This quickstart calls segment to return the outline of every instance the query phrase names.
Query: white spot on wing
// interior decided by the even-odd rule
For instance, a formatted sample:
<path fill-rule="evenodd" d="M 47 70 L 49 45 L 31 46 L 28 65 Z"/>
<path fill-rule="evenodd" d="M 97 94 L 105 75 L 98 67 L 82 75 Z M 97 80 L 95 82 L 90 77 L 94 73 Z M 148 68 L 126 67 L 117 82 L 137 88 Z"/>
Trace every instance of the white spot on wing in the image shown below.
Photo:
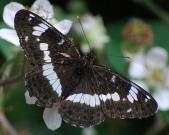
<path fill-rule="evenodd" d="M 61 89 L 60 80 L 57 75 L 55 71 L 53 70 L 54 68 L 52 64 L 46 64 L 42 66 L 43 72 L 43 77 L 44 75 L 46 79 L 49 80 L 50 85 L 52 85 L 53 90 L 57 92 L 56 93 L 60 96 L 61 96 Z"/>
<path fill-rule="evenodd" d="M 111 99 L 111 94 L 109 92 L 107 95 L 107 99 Z"/>
<path fill-rule="evenodd" d="M 132 85 L 131 89 L 137 94 L 138 94 L 138 90 L 134 87 Z"/>
<path fill-rule="evenodd" d="M 51 62 L 51 57 L 49 56 L 50 52 L 48 51 L 44 51 L 44 60 L 47 62 Z"/>
<path fill-rule="evenodd" d="M 48 44 L 46 43 L 40 43 L 40 50 L 45 51 L 43 50 L 48 50 Z"/>
<path fill-rule="evenodd" d="M 145 102 L 149 101 L 147 100 L 149 99 L 145 99 Z"/>
<path fill-rule="evenodd" d="M 81 94 L 76 94 L 76 96 L 73 101 L 73 102 L 77 103 L 80 102 L 82 96 L 82 92 Z"/>
<path fill-rule="evenodd" d="M 25 36 L 25 40 L 27 43 L 28 39 L 28 36 Z"/>
<path fill-rule="evenodd" d="M 46 69 L 52 68 L 53 69 L 54 68 L 52 64 L 46 64 L 42 66 L 43 70 L 48 70 Z"/>
<path fill-rule="evenodd" d="M 107 99 L 107 96 L 103 94 L 102 94 L 98 97 L 102 98 L 100 99 L 103 100 L 104 103 Z"/>
<path fill-rule="evenodd" d="M 62 56 L 70 58 L 69 57 L 71 56 L 69 54 L 65 53 L 60 53 Z"/>
<path fill-rule="evenodd" d="M 115 83 L 116 77 L 114 74 L 111 79 L 112 82 Z"/>
<path fill-rule="evenodd" d="M 36 31 L 43 32 L 45 32 L 45 29 L 39 26 L 35 26 L 32 28 Z"/>
<path fill-rule="evenodd" d="M 42 20 L 43 24 L 44 24 L 49 27 L 51 27 L 49 24 Z"/>
<path fill-rule="evenodd" d="M 97 94 L 93 95 L 95 96 L 95 105 L 98 106 L 100 105 L 100 100 L 98 95 Z"/>
<path fill-rule="evenodd" d="M 41 34 L 45 32 L 48 28 L 48 26 L 44 25 L 46 24 L 41 23 L 37 26 L 35 26 L 32 28 L 35 30 L 31 33 L 36 36 L 41 36 Z"/>
<path fill-rule="evenodd" d="M 149 102 L 147 101 L 151 99 L 150 97 L 151 96 L 146 95 L 147 98 L 145 98 L 145 102 Z"/>
<path fill-rule="evenodd" d="M 38 41 L 39 43 L 40 39 L 36 37 L 36 41 Z"/>
<path fill-rule="evenodd" d="M 92 107 L 99 106 L 100 104 L 100 100 L 98 95 L 96 94 L 92 95 L 88 94 L 84 94 L 80 93 L 81 94 L 74 94 L 70 96 L 65 100 L 67 100 L 77 103 L 78 102 L 82 104 L 85 104 Z"/>
<path fill-rule="evenodd" d="M 43 71 L 43 75 L 46 76 L 54 72 L 53 69 L 50 69 Z"/>
<path fill-rule="evenodd" d="M 43 23 L 40 23 L 39 26 L 46 30 L 48 29 L 48 26 Z"/>
<path fill-rule="evenodd" d="M 31 21 L 32 20 L 31 16 L 29 19 L 28 17 L 28 21 Z"/>
<path fill-rule="evenodd" d="M 132 96 L 134 99 L 134 100 L 138 101 L 138 99 L 136 93 L 135 93 L 131 90 L 129 91 Z"/>
<path fill-rule="evenodd" d="M 38 36 L 41 36 L 42 32 L 38 31 L 34 31 L 33 30 L 32 35 Z"/>
<path fill-rule="evenodd" d="M 127 97 L 130 102 L 133 103 L 134 101 L 133 97 L 129 94 L 128 93 Z"/>
<path fill-rule="evenodd" d="M 29 14 L 30 17 L 36 17 L 32 14 Z"/>
<path fill-rule="evenodd" d="M 60 83 L 60 79 L 58 79 L 56 83 L 60 85 L 57 87 L 56 93 L 57 92 L 59 96 L 61 96 L 62 90 L 61 84 Z"/>
<path fill-rule="evenodd" d="M 56 80 L 50 80 L 49 82 L 51 85 L 55 83 Z"/>
<path fill-rule="evenodd" d="M 60 82 L 58 78 L 57 80 L 51 80 L 50 83 L 53 89 L 53 90 L 57 92 L 60 97 L 61 94 L 61 90 L 59 86 L 60 86 Z"/>
<path fill-rule="evenodd" d="M 83 95 L 86 106 L 87 105 L 91 104 L 90 103 L 90 99 L 89 94 L 85 94 Z"/>
<path fill-rule="evenodd" d="M 88 95 L 90 99 L 90 105 L 91 107 L 95 107 L 95 96 L 93 95 Z"/>
<path fill-rule="evenodd" d="M 131 108 L 127 110 L 127 113 L 131 112 L 133 110 Z"/>
<path fill-rule="evenodd" d="M 147 98 L 150 99 L 151 99 L 150 96 L 146 95 Z"/>
<path fill-rule="evenodd" d="M 70 96 L 65 100 L 73 101 L 74 99 L 77 95 L 78 94 L 74 94 Z"/>
<path fill-rule="evenodd" d="M 53 73 L 48 75 L 45 77 L 49 80 L 57 80 L 58 77 L 57 76 L 55 72 Z"/>
<path fill-rule="evenodd" d="M 63 40 L 65 39 L 61 39 L 61 41 L 57 44 L 59 45 L 63 45 L 65 41 Z"/>
<path fill-rule="evenodd" d="M 115 101 L 119 101 L 120 99 L 120 97 L 118 93 L 116 91 L 113 95 L 112 93 L 112 100 Z"/>
<path fill-rule="evenodd" d="M 82 96 L 80 102 L 81 104 L 85 103 L 85 101 L 83 95 Z"/>
<path fill-rule="evenodd" d="M 120 99 L 120 97 L 118 93 L 116 92 L 113 94 L 108 93 L 107 95 L 102 94 L 100 95 L 99 96 L 104 103 L 106 100 L 110 100 L 112 97 L 112 100 L 117 101 L 121 100 Z"/>

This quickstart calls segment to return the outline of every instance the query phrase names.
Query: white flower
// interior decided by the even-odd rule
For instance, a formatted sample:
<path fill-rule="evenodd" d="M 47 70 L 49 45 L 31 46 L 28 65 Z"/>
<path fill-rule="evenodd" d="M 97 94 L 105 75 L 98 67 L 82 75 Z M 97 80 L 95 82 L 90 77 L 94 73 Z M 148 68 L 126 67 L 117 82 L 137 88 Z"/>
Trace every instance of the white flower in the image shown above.
<path fill-rule="evenodd" d="M 24 9 L 26 8 L 22 5 L 16 2 L 12 2 L 8 4 L 4 7 L 3 15 L 3 19 L 4 21 L 9 27 L 14 28 L 14 19 L 16 12 L 22 9 Z"/>
<path fill-rule="evenodd" d="M 90 127 L 82 129 L 82 131 L 81 135 L 97 135 L 98 134 L 95 128 L 93 127 Z"/>
<path fill-rule="evenodd" d="M 164 88 L 164 89 L 157 90 L 154 94 L 153 96 L 156 100 L 157 101 L 159 110 L 161 110 L 165 111 L 169 110 L 169 100 L 168 102 L 169 96 L 169 89 Z"/>
<path fill-rule="evenodd" d="M 109 42 L 109 38 L 107 34 L 106 35 L 106 30 L 104 26 L 103 21 L 101 17 L 102 16 L 97 16 L 95 17 L 89 14 L 87 14 L 83 16 L 82 15 L 80 19 L 85 32 L 85 34 L 86 34 L 91 46 L 90 46 L 92 49 L 96 49 L 98 50 L 103 49 L 103 48 L 105 44 L 105 43 Z M 82 45 L 81 43 L 82 51 L 84 52 L 88 52 L 90 51 L 89 45 L 86 40 L 85 37 L 85 36 L 79 23 L 77 23 L 74 25 L 74 29 L 82 38 Z M 86 46 L 88 46 L 88 50 L 87 48 Z"/>
<path fill-rule="evenodd" d="M 49 129 L 54 130 L 58 129 L 61 125 L 62 121 L 62 119 L 59 113 L 58 112 L 58 107 L 54 106 L 51 108 L 46 108 L 44 109 L 43 118 L 45 123 Z M 29 92 L 27 91 L 26 90 L 25 95 L 26 103 L 29 104 L 35 104 L 35 103 L 37 100 L 37 98 L 32 96 L 32 97 L 29 96 Z"/>
<path fill-rule="evenodd" d="M 44 121 L 49 129 L 53 130 L 57 129 L 61 126 L 62 120 L 62 119 L 59 113 L 58 112 L 58 107 L 54 106 L 51 108 L 45 108 L 43 115 L 43 117 Z"/>
<path fill-rule="evenodd" d="M 169 66 L 167 65 L 168 59 L 168 54 L 166 50 L 160 47 L 153 47 L 155 48 L 151 48 L 147 53 L 147 55 L 141 54 L 135 55 L 135 56 L 131 62 L 129 68 L 129 75 L 133 78 L 142 80 L 147 86 L 147 88 L 153 88 L 154 90 L 154 94 L 153 92 L 155 99 L 156 99 L 159 106 L 159 109 L 165 111 L 165 110 L 169 110 L 169 105 L 168 101 L 169 95 Z"/>
<path fill-rule="evenodd" d="M 46 20 L 49 21 L 54 17 L 54 14 L 53 7 L 48 0 L 36 0 L 33 4 L 29 10 L 35 13 L 36 14 L 37 14 Z"/>
<path fill-rule="evenodd" d="M 134 78 L 139 78 L 139 79 L 144 77 L 146 74 L 145 60 L 144 62 L 145 58 L 143 54 L 139 54 L 137 55 L 133 58 L 131 64 L 130 62 L 129 75 Z"/>
<path fill-rule="evenodd" d="M 160 47 L 155 47 L 150 50 L 149 51 L 147 54 L 146 59 L 146 65 L 150 68 L 163 68 L 167 66 L 168 56 L 168 55 L 167 51 Z"/>
<path fill-rule="evenodd" d="M 44 19 L 51 23 L 56 28 L 63 34 L 67 34 L 69 32 L 70 28 L 72 25 L 72 21 L 67 20 L 63 20 L 59 22 L 57 22 L 54 18 L 54 14 L 53 7 L 49 2 L 48 0 L 37 0 L 33 3 L 32 7 L 29 8 L 29 10 L 40 16 Z M 19 40 L 17 36 L 16 31 L 14 29 L 14 19 L 16 12 L 22 9 L 26 9 L 27 8 L 20 4 L 15 2 L 10 2 L 12 3 L 7 4 L 4 9 L 3 14 L 3 19 L 6 24 L 13 29 L 7 29 L 5 28 L 0 30 L 0 38 L 1 38 L 8 41 L 9 42 L 13 43 L 15 45 L 19 46 Z"/>
<path fill-rule="evenodd" d="M 25 93 L 25 99 L 27 104 L 36 104 L 34 103 L 38 100 L 37 99 L 36 97 L 31 97 L 29 96 L 29 92 L 27 90 Z"/>

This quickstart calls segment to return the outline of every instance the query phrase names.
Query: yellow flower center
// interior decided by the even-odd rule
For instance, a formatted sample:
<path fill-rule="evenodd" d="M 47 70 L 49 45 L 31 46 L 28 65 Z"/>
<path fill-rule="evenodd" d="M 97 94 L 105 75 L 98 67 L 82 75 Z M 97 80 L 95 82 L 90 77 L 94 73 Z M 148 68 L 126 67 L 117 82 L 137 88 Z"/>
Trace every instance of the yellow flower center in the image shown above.
<path fill-rule="evenodd" d="M 163 70 L 161 69 L 154 69 L 151 74 L 153 79 L 157 82 L 162 83 L 163 83 L 165 78 L 165 74 Z"/>
<path fill-rule="evenodd" d="M 141 27 L 136 26 L 134 27 L 133 27 L 132 31 L 132 35 L 141 35 L 145 33 L 145 30 Z"/>

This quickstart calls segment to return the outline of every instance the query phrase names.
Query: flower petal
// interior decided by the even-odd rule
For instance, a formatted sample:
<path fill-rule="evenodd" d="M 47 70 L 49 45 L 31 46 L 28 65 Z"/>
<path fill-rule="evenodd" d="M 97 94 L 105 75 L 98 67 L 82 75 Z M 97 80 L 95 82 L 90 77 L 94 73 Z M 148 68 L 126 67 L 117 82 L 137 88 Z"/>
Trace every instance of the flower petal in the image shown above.
<path fill-rule="evenodd" d="M 36 0 L 33 4 L 31 8 L 30 7 L 30 11 L 35 12 L 33 13 L 37 14 L 43 18 L 48 21 L 54 17 L 54 14 L 53 7 L 48 0 Z"/>
<path fill-rule="evenodd" d="M 167 67 L 165 74 L 166 76 L 165 81 L 165 85 L 168 89 L 169 87 L 169 68 Z"/>
<path fill-rule="evenodd" d="M 27 91 L 26 90 L 25 95 L 26 103 L 29 104 L 36 104 L 34 103 L 38 100 L 37 99 L 36 97 L 31 97 L 29 96 L 29 92 Z"/>
<path fill-rule="evenodd" d="M 97 135 L 98 134 L 95 128 L 93 127 L 89 127 L 87 128 L 83 128 L 82 131 L 81 135 Z"/>
<path fill-rule="evenodd" d="M 45 108 L 43 115 L 43 118 L 45 123 L 49 129 L 53 130 L 53 131 L 61 126 L 62 120 L 62 119 L 59 113 L 58 112 L 58 107 L 55 106 L 51 108 Z"/>
<path fill-rule="evenodd" d="M 169 90 L 167 89 L 159 89 L 158 91 L 157 89 L 153 96 L 156 100 L 158 104 L 159 110 L 160 110 L 164 111 L 169 110 L 169 101 L 168 103 L 169 95 Z"/>
<path fill-rule="evenodd" d="M 26 8 L 22 5 L 16 2 L 11 2 L 4 7 L 3 15 L 3 19 L 6 24 L 11 27 L 14 28 L 14 19 L 16 12 L 22 9 L 24 9 Z"/>
<path fill-rule="evenodd" d="M 5 29 L 1 29 L 0 32 L 0 38 L 1 38 L 9 42 L 10 42 L 15 45 L 18 46 L 20 45 L 18 36 L 17 35 L 15 30 L 7 29 L 3 28 Z"/>
<path fill-rule="evenodd" d="M 98 51 L 102 50 L 104 48 L 105 44 L 109 42 L 110 40 L 109 36 L 107 34 L 106 29 L 104 25 L 102 17 L 98 15 L 96 16 L 94 16 L 90 14 L 86 14 L 82 16 L 81 16 L 80 20 L 81 20 L 83 28 L 87 36 L 87 37 L 91 44 L 91 48 L 94 49 L 96 49 Z M 75 23 L 77 24 L 73 25 L 73 29 L 77 32 L 82 40 L 81 43 L 82 45 L 87 43 L 85 37 L 84 39 L 84 34 L 82 30 L 81 29 L 81 25 L 80 27 L 79 23 Z"/>
<path fill-rule="evenodd" d="M 146 63 L 149 68 L 162 68 L 166 67 L 166 66 L 168 59 L 168 54 L 166 50 L 160 47 L 155 47 L 151 49 L 150 49 L 148 53 L 147 54 L 146 59 Z"/>
<path fill-rule="evenodd" d="M 135 78 L 140 79 L 145 77 L 146 73 L 146 69 L 144 61 L 145 58 L 144 57 L 142 54 L 139 54 L 135 56 L 132 60 L 129 67 L 129 75 L 133 78 Z"/>
<path fill-rule="evenodd" d="M 63 20 L 59 22 L 55 25 L 53 26 L 58 30 L 63 34 L 66 35 L 69 31 L 72 25 L 72 21 L 68 20 Z"/>
<path fill-rule="evenodd" d="M 85 52 L 85 54 L 90 52 L 89 44 L 85 43 L 83 43 L 83 45 L 82 43 L 80 47 L 82 51 L 84 54 Z"/>
<path fill-rule="evenodd" d="M 149 91 L 149 89 L 147 83 L 143 82 L 145 81 L 137 80 L 131 80 L 142 88 L 147 91 Z"/>

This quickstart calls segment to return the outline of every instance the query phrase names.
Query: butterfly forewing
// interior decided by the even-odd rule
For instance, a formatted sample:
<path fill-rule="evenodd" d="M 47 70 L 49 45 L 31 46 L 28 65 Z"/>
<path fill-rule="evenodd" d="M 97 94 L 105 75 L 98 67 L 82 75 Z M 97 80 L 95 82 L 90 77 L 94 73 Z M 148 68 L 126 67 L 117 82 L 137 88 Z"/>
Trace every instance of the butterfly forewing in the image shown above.
<path fill-rule="evenodd" d="M 16 13 L 15 20 L 15 28 L 17 32 L 20 42 L 21 46 L 30 62 L 34 64 L 41 64 L 45 62 L 52 62 L 54 61 L 59 62 L 63 59 L 75 57 L 75 58 L 80 57 L 78 50 L 68 38 L 62 34 L 56 29 L 46 21 L 35 14 L 26 10 L 20 10 L 20 11 Z"/>
<path fill-rule="evenodd" d="M 81 56 L 81 52 L 75 47 L 74 43 L 39 16 L 27 10 L 21 10 L 16 13 L 15 20 L 15 26 L 20 42 L 22 48 L 31 64 L 33 65 L 33 69 L 26 74 L 26 87 L 29 92 L 30 96 L 34 96 L 38 99 L 36 103 L 41 106 L 47 107 L 51 107 L 56 104 L 59 105 L 59 112 L 64 120 L 68 123 L 76 126 L 87 127 L 101 123 L 105 119 L 105 115 L 112 118 L 145 118 L 154 114 L 157 110 L 157 102 L 147 92 L 133 82 L 103 66 L 93 65 L 92 60 L 93 56 L 91 55 Z"/>
<path fill-rule="evenodd" d="M 57 100 L 61 95 L 65 82 L 73 70 L 73 69 L 74 60 L 80 57 L 80 54 L 78 50 L 68 38 L 62 34 L 56 29 L 46 21 L 35 14 L 26 10 L 21 10 L 16 13 L 15 20 L 15 28 L 17 32 L 21 46 L 25 53 L 28 59 L 34 67 L 33 71 L 26 74 L 26 86 L 31 96 L 34 96 L 38 98 L 37 104 L 41 106 L 52 106 L 53 102 Z"/>

